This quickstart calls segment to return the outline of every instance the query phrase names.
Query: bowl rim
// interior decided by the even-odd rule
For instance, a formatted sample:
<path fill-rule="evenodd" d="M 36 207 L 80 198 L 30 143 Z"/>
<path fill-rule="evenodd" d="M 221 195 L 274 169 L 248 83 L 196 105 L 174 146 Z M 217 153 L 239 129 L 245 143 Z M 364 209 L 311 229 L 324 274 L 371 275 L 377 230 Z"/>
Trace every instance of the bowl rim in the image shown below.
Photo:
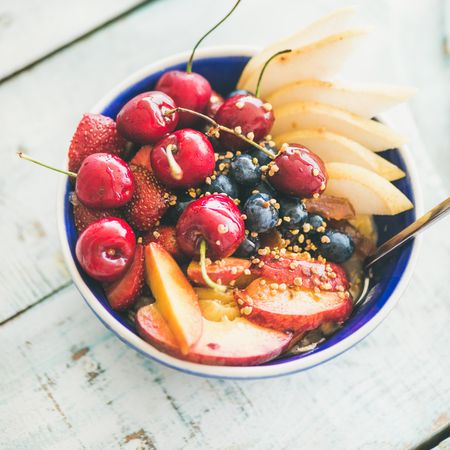
<path fill-rule="evenodd" d="M 179 359 L 158 350 L 128 329 L 113 317 L 98 300 L 81 277 L 71 253 L 65 226 L 65 202 L 67 181 L 64 176 L 60 182 L 57 197 L 57 218 L 58 232 L 64 260 L 74 283 L 89 307 L 105 326 L 115 333 L 123 342 L 142 354 L 164 365 L 189 374 L 206 377 L 227 379 L 255 379 L 270 378 L 290 374 L 311 368 L 332 359 L 352 347 L 372 332 L 391 312 L 408 284 L 417 261 L 422 236 L 413 239 L 410 257 L 397 285 L 384 305 L 372 318 L 353 333 L 331 347 L 297 360 L 274 365 L 252 366 L 218 366 L 195 363 Z M 108 103 L 123 91 L 146 76 L 169 67 L 186 61 L 191 52 L 181 52 L 146 65 L 129 76 L 110 90 L 90 109 L 90 113 L 100 113 Z M 198 50 L 196 54 L 197 58 L 236 56 L 252 56 L 258 51 L 258 47 L 241 45 L 208 47 Z M 416 217 L 423 213 L 422 193 L 418 181 L 417 171 L 409 147 L 405 145 L 398 149 L 407 167 L 415 202 Z M 383 122 L 388 123 L 381 114 Z M 64 161 L 67 165 L 67 154 Z"/>

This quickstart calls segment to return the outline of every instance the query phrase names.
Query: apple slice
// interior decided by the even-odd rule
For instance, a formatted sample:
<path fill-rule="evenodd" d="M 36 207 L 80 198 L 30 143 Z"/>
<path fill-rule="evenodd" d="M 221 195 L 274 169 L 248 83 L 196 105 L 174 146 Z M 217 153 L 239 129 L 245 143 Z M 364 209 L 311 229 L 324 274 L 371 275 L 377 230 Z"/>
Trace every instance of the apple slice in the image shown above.
<path fill-rule="evenodd" d="M 345 137 L 324 129 L 300 129 L 276 136 L 275 141 L 279 147 L 284 143 L 295 143 L 302 144 L 315 153 L 326 163 L 333 162 L 342 162 L 361 166 L 373 171 L 390 181 L 396 180 L 405 176 L 405 174 L 401 169 L 357 142 Z"/>
<path fill-rule="evenodd" d="M 355 7 L 349 7 L 336 10 L 324 16 L 302 29 L 287 37 L 280 40 L 265 48 L 259 53 L 250 59 L 243 71 L 238 85 L 242 83 L 248 78 L 251 73 L 258 73 L 265 62 L 274 54 L 279 51 L 290 48 L 295 48 L 309 44 L 313 42 L 324 38 L 330 35 L 346 31 L 349 27 L 355 16 Z"/>
<path fill-rule="evenodd" d="M 243 291 L 235 291 L 236 301 L 241 306 L 241 310 L 250 321 L 262 326 L 281 331 L 290 331 L 296 333 L 317 329 L 322 323 L 329 322 L 341 323 L 348 318 L 352 310 L 352 299 L 348 291 L 342 292 L 336 292 L 324 291 L 316 292 L 298 287 L 294 288 L 274 289 L 272 283 L 268 280 L 261 278 L 254 281 Z"/>
<path fill-rule="evenodd" d="M 225 285 L 228 285 L 232 282 L 237 280 L 250 268 L 251 264 L 249 260 L 231 257 L 227 257 L 213 263 L 211 262 L 207 262 L 206 269 L 209 276 L 214 282 Z M 195 283 L 199 285 L 206 285 L 201 272 L 201 268 L 199 262 L 193 261 L 188 265 L 187 273 L 188 277 Z"/>
<path fill-rule="evenodd" d="M 266 101 L 272 104 L 275 109 L 289 103 L 311 101 L 327 104 L 343 109 L 366 118 L 371 118 L 392 107 L 407 100 L 415 94 L 416 89 L 409 87 L 375 84 L 347 84 L 340 82 L 332 82 L 313 79 L 307 80 L 300 80 L 282 87 L 267 97 Z"/>
<path fill-rule="evenodd" d="M 263 98 L 285 85 L 301 79 L 310 79 L 331 77 L 339 71 L 343 64 L 353 51 L 355 47 L 367 33 L 368 29 L 353 29 L 340 33 L 331 35 L 304 46 L 292 49 L 291 53 L 283 54 L 273 59 L 265 72 L 259 95 Z M 256 71 L 251 72 L 247 79 L 238 85 L 238 89 L 246 89 L 252 92 L 255 92 L 260 70 L 259 65 Z"/>
<path fill-rule="evenodd" d="M 405 143 L 405 139 L 385 125 L 381 123 L 356 115 L 344 110 L 325 104 L 313 102 L 299 102 L 287 104 L 275 110 L 276 120 L 272 129 L 272 134 L 275 136 L 297 130 L 312 129 L 323 129 L 346 137 L 357 142 L 373 151 L 380 151 L 391 148 L 395 148 Z"/>
<path fill-rule="evenodd" d="M 156 304 L 171 330 L 180 348 L 182 353 L 186 354 L 189 350 L 200 338 L 202 331 L 202 318 L 197 295 L 193 288 L 172 256 L 162 247 L 158 244 L 154 243 L 149 243 L 145 248 L 146 280 L 156 300 Z"/>
<path fill-rule="evenodd" d="M 292 338 L 291 334 L 268 329 L 258 326 L 243 318 L 236 318 L 232 321 L 226 320 L 220 322 L 203 319 L 203 332 L 200 339 L 190 350 L 187 354 L 181 353 L 177 345 L 177 341 L 156 305 L 154 304 L 140 308 L 135 319 L 138 332 L 142 338 L 157 348 L 174 356 L 194 362 L 215 365 L 229 365 L 233 366 L 261 364 L 274 358 L 283 352 L 287 347 Z"/>
<path fill-rule="evenodd" d="M 325 192 L 326 194 L 346 198 L 350 201 L 355 210 L 356 214 L 377 215 L 394 215 L 413 208 L 411 201 L 397 188 L 392 184 L 377 174 L 360 166 L 342 163 L 330 163 L 326 165 L 329 178 Z"/>

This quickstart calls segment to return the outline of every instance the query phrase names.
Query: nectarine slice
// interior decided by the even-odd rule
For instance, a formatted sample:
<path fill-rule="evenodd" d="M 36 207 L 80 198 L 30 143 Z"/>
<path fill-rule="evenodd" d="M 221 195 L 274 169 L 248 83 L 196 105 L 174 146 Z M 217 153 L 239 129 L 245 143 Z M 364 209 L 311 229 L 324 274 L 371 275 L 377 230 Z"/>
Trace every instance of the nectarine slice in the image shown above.
<path fill-rule="evenodd" d="M 136 322 L 138 332 L 142 338 L 159 349 L 173 356 L 194 362 L 215 365 L 227 365 L 232 366 L 260 364 L 276 357 L 286 349 L 293 336 L 289 333 L 280 332 L 261 327 L 243 318 L 237 318 L 231 321 L 227 320 L 219 322 L 203 319 L 203 332 L 200 339 L 190 350 L 187 354 L 181 353 L 174 335 L 156 305 L 152 304 L 141 308 L 137 313 Z"/>
<path fill-rule="evenodd" d="M 183 354 L 187 353 L 192 346 L 199 340 L 202 332 L 202 318 L 197 295 L 191 285 L 174 259 L 163 247 L 155 243 L 149 243 L 145 249 L 146 280 L 155 298 L 159 310 L 166 321 Z"/>

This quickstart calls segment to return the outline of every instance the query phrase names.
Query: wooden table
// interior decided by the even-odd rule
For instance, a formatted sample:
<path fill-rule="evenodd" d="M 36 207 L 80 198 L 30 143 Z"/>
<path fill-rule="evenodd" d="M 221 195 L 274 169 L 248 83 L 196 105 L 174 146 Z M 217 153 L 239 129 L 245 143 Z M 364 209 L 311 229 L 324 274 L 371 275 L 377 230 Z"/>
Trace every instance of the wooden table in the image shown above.
<path fill-rule="evenodd" d="M 450 448 L 447 431 L 450 419 L 450 357 L 449 222 L 441 223 L 425 235 L 417 269 L 397 308 L 372 335 L 339 358 L 308 371 L 279 379 L 246 382 L 211 380 L 187 376 L 147 360 L 120 342 L 94 318 L 71 282 L 61 258 L 55 223 L 55 192 L 59 177 L 17 160 L 15 153 L 21 149 L 58 166 L 62 161 L 75 126 L 81 115 L 104 93 L 131 72 L 156 59 L 189 48 L 202 31 L 229 7 L 230 2 L 162 0 L 152 2 L 136 0 L 48 0 L 44 2 L 1 0 L 0 5 L 0 106 L 1 110 L 0 223 L 2 258 L 0 269 L 0 449 L 8 449 L 250 449 L 409 449 L 430 438 L 442 448 Z M 450 89 L 448 63 L 441 52 L 440 1 L 412 2 L 401 0 L 360 1 L 362 15 L 379 28 L 348 72 L 352 78 L 413 83 L 422 90 L 411 105 L 426 145 L 421 142 L 410 111 L 402 107 L 392 113 L 400 129 L 409 134 L 421 177 L 426 208 L 448 196 L 450 169 L 448 96 Z M 207 40 L 207 44 L 265 44 L 330 9 L 329 1 L 285 0 L 244 0 L 235 16 Z M 346 1 L 334 1 L 332 6 L 345 5 Z"/>

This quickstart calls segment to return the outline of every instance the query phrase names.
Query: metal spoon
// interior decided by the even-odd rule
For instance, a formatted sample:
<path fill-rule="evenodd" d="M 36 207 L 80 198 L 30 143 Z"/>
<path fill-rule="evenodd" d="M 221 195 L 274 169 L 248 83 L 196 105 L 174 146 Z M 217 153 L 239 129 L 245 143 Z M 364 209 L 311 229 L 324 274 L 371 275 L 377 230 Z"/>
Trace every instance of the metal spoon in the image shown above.
<path fill-rule="evenodd" d="M 436 206 L 411 224 L 377 248 L 371 255 L 367 257 L 364 264 L 365 270 L 372 266 L 376 262 L 407 241 L 428 227 L 435 222 L 443 218 L 450 213 L 450 196 L 448 198 Z"/>

